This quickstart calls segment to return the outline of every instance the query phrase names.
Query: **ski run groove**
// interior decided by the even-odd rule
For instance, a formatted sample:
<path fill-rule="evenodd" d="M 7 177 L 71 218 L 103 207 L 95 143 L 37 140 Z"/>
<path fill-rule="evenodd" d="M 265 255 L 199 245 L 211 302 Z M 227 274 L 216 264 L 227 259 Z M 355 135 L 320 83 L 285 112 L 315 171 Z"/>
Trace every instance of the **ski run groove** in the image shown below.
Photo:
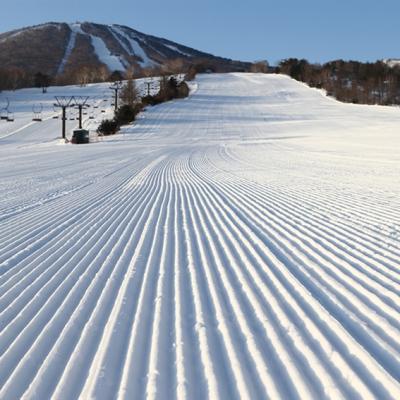
<path fill-rule="evenodd" d="M 400 399 L 400 199 L 399 116 L 395 108 L 343 105 L 286 77 L 277 75 L 225 74 L 200 76 L 192 87 L 191 97 L 148 109 L 132 127 L 124 128 L 124 133 L 87 146 L 58 146 L 53 142 L 55 122 L 48 118 L 36 131 L 31 125 L 0 139 L 0 399 Z"/>

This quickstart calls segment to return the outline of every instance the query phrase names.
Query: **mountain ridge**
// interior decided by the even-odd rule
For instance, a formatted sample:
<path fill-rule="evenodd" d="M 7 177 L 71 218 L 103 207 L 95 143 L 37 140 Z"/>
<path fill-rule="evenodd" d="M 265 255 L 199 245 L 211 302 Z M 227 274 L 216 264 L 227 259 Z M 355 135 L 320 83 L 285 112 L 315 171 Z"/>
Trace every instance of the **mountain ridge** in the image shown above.
<path fill-rule="evenodd" d="M 183 65 L 202 61 L 214 66 L 216 70 L 223 72 L 243 70 L 247 69 L 248 63 L 222 58 L 175 42 L 167 39 L 143 33 L 125 25 L 113 24 L 101 24 L 90 22 L 77 22 L 73 23 L 59 22 L 49 22 L 29 27 L 25 27 L 0 34 L 0 68 L 7 69 L 13 68 L 19 69 L 28 74 L 40 72 L 54 78 L 70 74 L 75 70 L 85 67 L 93 69 L 106 69 L 108 74 L 116 70 L 123 72 L 132 69 L 138 74 L 144 73 L 145 70 L 161 68 L 172 61 L 179 59 Z"/>

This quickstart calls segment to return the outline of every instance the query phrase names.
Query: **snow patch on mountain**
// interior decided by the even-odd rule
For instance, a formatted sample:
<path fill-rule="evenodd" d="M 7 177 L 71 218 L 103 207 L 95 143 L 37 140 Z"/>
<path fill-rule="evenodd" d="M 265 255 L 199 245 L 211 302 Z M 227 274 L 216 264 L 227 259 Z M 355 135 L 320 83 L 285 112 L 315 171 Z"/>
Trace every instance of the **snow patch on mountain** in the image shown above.
<path fill-rule="evenodd" d="M 118 70 L 121 71 L 125 71 L 126 69 L 121 60 L 118 56 L 112 55 L 105 44 L 101 38 L 91 35 L 90 35 L 96 54 L 100 60 L 102 62 L 112 71 Z"/>
<path fill-rule="evenodd" d="M 140 45 L 138 40 L 134 39 L 129 35 L 121 28 L 115 25 L 109 27 L 114 31 L 114 35 L 127 52 L 130 54 L 134 53 L 134 54 L 142 59 L 142 61 L 139 61 L 140 66 L 145 68 L 148 67 L 153 67 L 159 65 L 149 58 L 146 53 Z M 118 37 L 118 35 L 122 36 L 128 42 L 132 49 L 128 49 L 126 45 Z"/>
<path fill-rule="evenodd" d="M 85 35 L 90 36 L 92 45 L 93 45 L 96 54 L 100 61 L 108 67 L 110 71 L 125 71 L 126 68 L 121 60 L 119 56 L 113 55 L 109 50 L 104 42 L 101 38 L 83 31 L 80 23 L 75 23 L 70 25 L 70 28 L 76 33 L 84 34 Z"/>
<path fill-rule="evenodd" d="M 193 57 L 193 55 L 188 53 L 184 52 L 177 47 L 172 45 L 166 44 L 163 45 L 167 47 L 170 49 L 187 57 Z"/>
<path fill-rule="evenodd" d="M 64 56 L 61 62 L 57 71 L 57 75 L 59 75 L 63 73 L 65 68 L 65 66 L 72 52 L 75 47 L 77 34 L 76 31 L 71 30 L 71 33 L 68 45 L 67 46 Z"/>

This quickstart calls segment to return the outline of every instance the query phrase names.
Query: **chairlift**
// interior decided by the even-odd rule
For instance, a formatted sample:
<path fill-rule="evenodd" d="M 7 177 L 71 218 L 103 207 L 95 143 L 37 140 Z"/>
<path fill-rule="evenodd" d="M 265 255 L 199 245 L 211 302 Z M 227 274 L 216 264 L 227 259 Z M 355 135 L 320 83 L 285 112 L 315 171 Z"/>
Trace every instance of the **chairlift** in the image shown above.
<path fill-rule="evenodd" d="M 93 108 L 98 108 L 98 104 L 102 101 L 100 101 L 98 96 L 94 96 L 89 102 L 90 107 Z"/>
<path fill-rule="evenodd" d="M 55 108 L 57 107 L 53 105 L 53 110 L 55 114 L 54 114 L 52 118 L 54 119 L 58 119 L 59 117 L 59 112 L 57 108 Z"/>
<path fill-rule="evenodd" d="M 8 119 L 8 115 L 10 102 L 8 98 L 5 98 L 2 102 L 4 101 L 5 103 L 4 108 L 3 106 L 0 110 L 0 120 L 4 120 L 7 121 Z"/>
<path fill-rule="evenodd" d="M 94 114 L 94 111 L 92 111 L 96 108 L 100 108 L 99 107 L 96 103 L 96 99 L 93 99 L 90 104 L 90 109 L 89 116 Z"/>
<path fill-rule="evenodd" d="M 78 111 L 77 107 L 74 107 L 74 111 L 75 110 L 72 115 L 71 118 L 71 120 L 78 120 L 79 118 L 78 113 L 77 109 Z"/>
<path fill-rule="evenodd" d="M 7 117 L 7 122 L 14 122 L 14 114 L 12 112 L 8 112 Z"/>
<path fill-rule="evenodd" d="M 32 119 L 32 121 L 37 122 L 42 122 L 42 114 L 43 106 L 40 102 L 40 104 L 34 104 L 32 108 L 32 109 L 34 116 Z"/>

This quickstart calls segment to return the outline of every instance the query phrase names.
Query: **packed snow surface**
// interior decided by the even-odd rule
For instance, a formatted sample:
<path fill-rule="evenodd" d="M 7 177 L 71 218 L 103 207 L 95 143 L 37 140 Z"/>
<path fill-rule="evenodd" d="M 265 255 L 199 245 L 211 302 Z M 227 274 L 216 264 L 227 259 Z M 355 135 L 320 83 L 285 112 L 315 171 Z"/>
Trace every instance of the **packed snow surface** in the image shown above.
<path fill-rule="evenodd" d="M 5 399 L 320 399 L 400 399 L 400 112 L 390 107 L 344 105 L 284 76 L 250 74 L 200 75 L 190 97 L 148 109 L 132 127 L 124 128 L 123 133 L 88 145 L 57 145 L 61 121 L 51 118 L 50 102 L 45 102 L 43 123 L 29 123 L 30 106 L 41 97 L 64 92 L 102 96 L 105 86 L 50 88 L 47 95 L 30 90 L 6 94 L 14 107 L 15 123 L 0 122 L 0 398 Z"/>

